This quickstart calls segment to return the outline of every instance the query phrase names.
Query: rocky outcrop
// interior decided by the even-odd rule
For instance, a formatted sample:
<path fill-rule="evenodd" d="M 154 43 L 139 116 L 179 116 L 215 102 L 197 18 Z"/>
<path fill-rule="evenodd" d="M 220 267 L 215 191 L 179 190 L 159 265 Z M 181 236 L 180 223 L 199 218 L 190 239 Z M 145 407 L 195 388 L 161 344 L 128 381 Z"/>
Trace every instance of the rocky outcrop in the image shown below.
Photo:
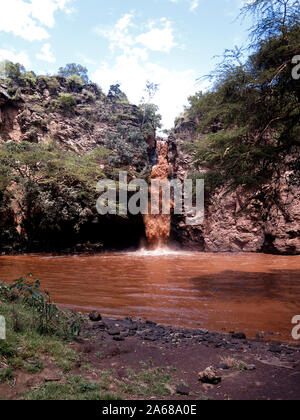
<path fill-rule="evenodd" d="M 206 197 L 204 223 L 200 226 L 186 226 L 184 216 L 173 216 L 172 223 L 172 237 L 186 248 L 196 249 L 207 252 L 268 252 L 278 254 L 300 254 L 300 192 L 299 181 L 293 167 L 300 155 L 300 148 L 295 147 L 288 156 L 284 156 L 272 179 L 268 184 L 262 186 L 259 191 L 246 191 L 241 187 L 235 191 L 229 191 L 225 188 L 221 188 L 211 195 Z M 186 151 L 186 146 L 195 140 L 199 140 L 199 136 L 191 127 L 187 128 L 180 123 L 176 128 L 174 133 L 169 137 L 169 159 L 173 167 L 173 177 L 184 179 L 191 172 L 193 156 Z M 197 172 L 204 173 L 204 169 L 200 167 Z"/>
<path fill-rule="evenodd" d="M 9 86 L 4 83 L 0 85 L 0 143 L 9 141 L 22 142 L 20 141 L 41 142 L 52 139 L 58 142 L 65 148 L 79 152 L 86 152 L 104 144 L 108 133 L 116 133 L 118 124 L 140 127 L 140 115 L 137 106 L 104 95 L 97 85 L 91 84 L 78 87 L 71 85 L 65 78 L 57 76 L 52 78 L 41 76 L 37 78 L 34 86 Z M 60 99 L 62 95 L 67 95 L 76 101 L 76 106 L 65 108 L 61 106 Z M 156 133 L 148 135 L 146 140 L 151 145 Z M 14 95 L 9 95 L 11 90 Z"/>
<path fill-rule="evenodd" d="M 96 84 L 79 85 L 61 76 L 38 76 L 29 81 L 24 79 L 6 79 L 0 86 L 0 147 L 10 142 L 19 143 L 25 142 L 47 144 L 73 152 L 81 156 L 98 148 L 103 153 L 104 159 L 99 161 L 99 176 L 114 177 L 120 169 L 131 171 L 134 177 L 138 171 L 145 177 L 150 169 L 146 142 L 153 148 L 155 143 L 155 128 L 148 124 L 147 131 L 144 126 L 144 117 L 139 107 L 131 104 L 124 98 L 112 95 L 106 96 Z M 145 232 L 142 216 L 116 217 L 99 216 L 95 208 L 97 179 L 95 175 L 95 197 L 85 191 L 78 191 L 83 185 L 88 186 L 87 176 L 82 172 L 83 181 L 80 188 L 77 181 L 69 184 L 64 193 L 64 186 L 56 183 L 50 193 L 41 181 L 38 193 L 43 200 L 44 207 L 37 205 L 28 211 L 23 196 L 18 196 L 21 206 L 7 194 L 0 193 L 0 253 L 56 251 L 65 252 L 100 252 L 107 249 L 137 248 Z M 15 184 L 8 187 L 2 186 L 10 191 L 16 191 Z M 56 215 L 54 219 L 48 218 L 48 211 Z M 63 205 L 63 211 L 57 211 L 57 205 Z M 62 214 L 63 218 L 58 218 L 58 213 Z"/>

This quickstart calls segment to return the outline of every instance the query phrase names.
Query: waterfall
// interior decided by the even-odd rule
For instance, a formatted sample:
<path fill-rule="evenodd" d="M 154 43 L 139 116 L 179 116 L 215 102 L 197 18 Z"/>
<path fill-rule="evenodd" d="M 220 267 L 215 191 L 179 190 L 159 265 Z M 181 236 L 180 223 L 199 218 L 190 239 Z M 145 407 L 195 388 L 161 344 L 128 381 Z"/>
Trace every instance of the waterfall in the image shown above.
<path fill-rule="evenodd" d="M 162 214 L 162 193 L 160 190 L 159 195 L 159 206 L 160 210 L 159 214 L 151 214 L 151 199 L 150 201 L 148 214 L 144 216 L 144 221 L 147 239 L 150 249 L 156 249 L 162 247 L 166 244 L 170 236 L 171 222 L 170 214 Z M 153 167 L 151 175 L 151 180 L 155 180 L 162 181 L 167 180 L 170 173 L 170 167 L 167 159 L 168 149 L 168 143 L 165 141 L 157 141 L 157 151 L 158 163 Z M 150 198 L 152 195 L 150 186 L 149 192 Z"/>

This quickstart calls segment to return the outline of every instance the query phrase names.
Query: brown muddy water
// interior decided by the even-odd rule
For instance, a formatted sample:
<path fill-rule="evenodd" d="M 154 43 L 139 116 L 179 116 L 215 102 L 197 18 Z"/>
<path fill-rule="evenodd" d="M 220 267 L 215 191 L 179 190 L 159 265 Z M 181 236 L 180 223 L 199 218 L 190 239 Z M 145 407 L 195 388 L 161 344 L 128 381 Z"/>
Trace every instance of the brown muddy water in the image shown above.
<path fill-rule="evenodd" d="M 300 256 L 278 256 L 259 254 L 211 254 L 163 251 L 152 252 L 142 251 L 135 253 L 111 253 L 92 256 L 50 256 L 46 255 L 0 256 L 0 279 L 9 282 L 27 273 L 32 273 L 41 280 L 42 287 L 50 291 L 54 301 L 64 307 L 78 309 L 85 313 L 97 308 L 103 315 L 115 318 L 128 316 L 149 319 L 164 324 L 184 328 L 205 328 L 216 331 L 244 331 L 250 338 L 262 331 L 275 333 L 274 338 L 283 341 L 291 341 L 292 319 L 295 315 L 300 315 Z"/>

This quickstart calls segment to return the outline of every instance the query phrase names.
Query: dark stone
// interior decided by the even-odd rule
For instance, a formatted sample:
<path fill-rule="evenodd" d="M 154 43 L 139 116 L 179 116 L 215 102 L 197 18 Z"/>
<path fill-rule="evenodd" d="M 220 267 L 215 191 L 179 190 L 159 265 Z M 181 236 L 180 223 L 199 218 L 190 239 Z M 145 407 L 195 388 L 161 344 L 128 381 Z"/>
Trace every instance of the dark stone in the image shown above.
<path fill-rule="evenodd" d="M 92 311 L 89 315 L 89 319 L 94 322 L 98 322 L 102 320 L 102 317 L 98 311 Z"/>
<path fill-rule="evenodd" d="M 120 342 L 125 340 L 126 339 L 122 336 L 115 336 L 114 335 L 113 340 L 116 341 Z"/>
<path fill-rule="evenodd" d="M 280 354 L 282 351 L 281 347 L 277 345 L 273 345 L 269 348 L 269 352 Z"/>
<path fill-rule="evenodd" d="M 180 385 L 178 385 L 176 389 L 176 393 L 183 396 L 189 396 L 190 392 L 189 388 L 182 384 Z"/>
<path fill-rule="evenodd" d="M 98 323 L 93 325 L 93 329 L 95 330 L 98 329 L 102 330 L 102 331 L 106 329 L 106 324 L 101 322 Z"/>
<path fill-rule="evenodd" d="M 138 326 L 135 324 L 131 324 L 133 325 L 129 325 L 128 328 L 130 331 L 137 331 L 138 330 Z"/>
<path fill-rule="evenodd" d="M 156 341 L 156 338 L 153 336 L 143 336 L 142 339 L 148 341 L 152 341 L 152 342 Z"/>
<path fill-rule="evenodd" d="M 112 336 L 119 336 L 120 334 L 120 330 L 116 329 L 110 329 L 108 332 L 109 335 Z"/>
<path fill-rule="evenodd" d="M 218 366 L 218 369 L 227 370 L 229 370 L 230 369 L 228 365 L 224 363 L 220 363 Z"/>
<path fill-rule="evenodd" d="M 241 333 L 236 333 L 232 334 L 232 338 L 234 339 L 241 340 L 246 340 L 246 335 L 244 333 L 240 332 Z"/>
<path fill-rule="evenodd" d="M 147 320 L 146 323 L 146 325 L 154 326 L 154 328 L 157 324 L 157 323 L 150 321 Z"/>

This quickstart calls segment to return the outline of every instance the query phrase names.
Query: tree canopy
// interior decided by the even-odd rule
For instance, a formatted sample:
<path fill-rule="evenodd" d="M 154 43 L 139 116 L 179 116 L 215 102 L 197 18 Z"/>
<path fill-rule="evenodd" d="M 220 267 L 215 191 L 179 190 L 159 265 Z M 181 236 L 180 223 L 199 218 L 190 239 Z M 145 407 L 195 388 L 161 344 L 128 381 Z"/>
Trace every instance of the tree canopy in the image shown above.
<path fill-rule="evenodd" d="M 60 67 L 58 71 L 59 75 L 67 78 L 76 75 L 80 77 L 86 84 L 89 83 L 88 70 L 87 68 L 79 64 L 73 63 L 69 63 L 64 67 Z"/>
<path fill-rule="evenodd" d="M 228 183 L 232 188 L 241 185 L 252 187 L 257 187 L 270 178 L 275 171 L 276 165 L 288 152 L 292 147 L 300 145 L 300 82 L 293 78 L 293 57 L 300 52 L 299 1 L 289 0 L 256 0 L 248 3 L 242 10 L 242 14 L 249 13 L 255 20 L 250 32 L 250 56 L 243 62 L 243 52 L 238 48 L 225 52 L 223 61 L 211 76 L 214 82 L 213 89 L 207 93 L 198 93 L 190 98 L 190 106 L 186 112 L 186 117 L 194 121 L 201 136 L 201 140 L 191 147 L 195 153 L 195 167 L 208 167 L 207 184 L 211 189 Z"/>

